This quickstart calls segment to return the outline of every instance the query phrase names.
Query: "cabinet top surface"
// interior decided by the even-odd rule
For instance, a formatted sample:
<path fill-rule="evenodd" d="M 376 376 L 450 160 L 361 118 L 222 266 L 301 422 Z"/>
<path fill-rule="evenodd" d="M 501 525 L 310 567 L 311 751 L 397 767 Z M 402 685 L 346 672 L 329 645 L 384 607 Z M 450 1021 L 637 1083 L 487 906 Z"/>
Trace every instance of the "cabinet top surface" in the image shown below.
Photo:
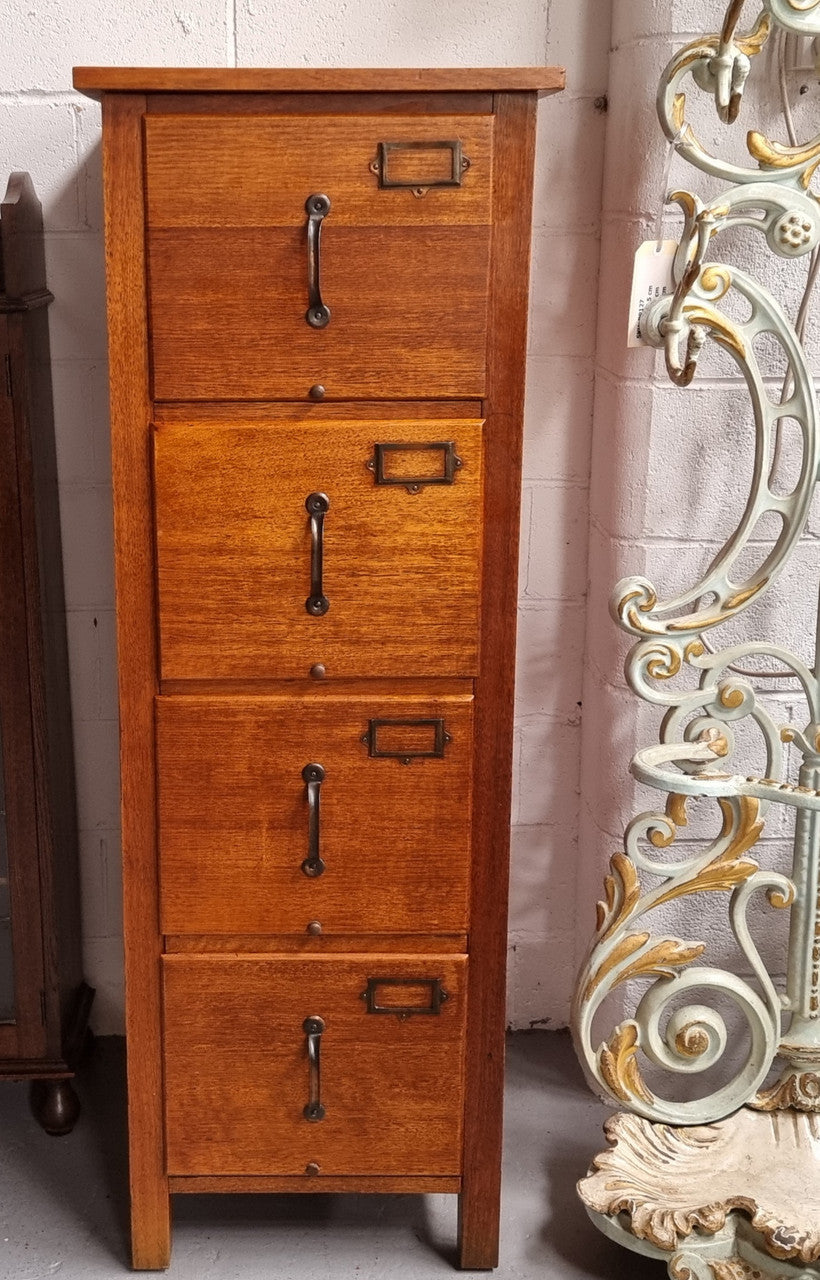
<path fill-rule="evenodd" d="M 76 89 L 95 95 L 105 92 L 346 92 L 476 91 L 481 92 L 556 92 L 565 86 L 564 68 L 539 66 L 531 67 L 458 68 L 371 68 L 359 69 L 337 68 L 189 68 L 75 67 L 73 73 L 73 84 Z"/>

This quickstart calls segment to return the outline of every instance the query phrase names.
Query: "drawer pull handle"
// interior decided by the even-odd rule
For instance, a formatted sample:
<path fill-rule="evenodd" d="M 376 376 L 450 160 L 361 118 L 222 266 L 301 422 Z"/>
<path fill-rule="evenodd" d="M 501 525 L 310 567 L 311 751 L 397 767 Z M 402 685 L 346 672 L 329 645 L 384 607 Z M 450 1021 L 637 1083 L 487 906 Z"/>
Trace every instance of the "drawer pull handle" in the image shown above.
<path fill-rule="evenodd" d="M 308 815 L 308 855 L 301 865 L 302 872 L 307 876 L 313 878 L 320 876 L 325 870 L 325 864 L 320 855 L 320 789 L 325 777 L 325 771 L 322 765 L 317 763 L 308 763 L 302 771 L 302 777 L 307 785 Z"/>
<path fill-rule="evenodd" d="M 320 247 L 322 223 L 331 206 L 330 200 L 326 195 L 317 193 L 309 196 L 304 207 L 308 215 L 307 228 L 308 294 L 308 308 L 305 314 L 306 322 L 312 327 L 319 329 L 326 327 L 330 323 L 331 314 L 329 308 L 322 303 L 320 283 Z"/>
<path fill-rule="evenodd" d="M 309 1100 L 303 1111 L 304 1118 L 311 1122 L 321 1121 L 325 1116 L 325 1109 L 321 1101 L 321 1075 L 320 1071 L 321 1039 L 326 1024 L 320 1016 L 310 1016 L 303 1022 L 303 1029 L 306 1034 L 309 1066 Z"/>
<path fill-rule="evenodd" d="M 313 492 L 306 499 L 305 506 L 310 516 L 311 542 L 311 593 L 305 604 L 307 612 L 313 616 L 323 616 L 328 610 L 331 604 L 323 592 L 323 540 L 324 518 L 330 506 L 329 498 L 323 493 Z"/>

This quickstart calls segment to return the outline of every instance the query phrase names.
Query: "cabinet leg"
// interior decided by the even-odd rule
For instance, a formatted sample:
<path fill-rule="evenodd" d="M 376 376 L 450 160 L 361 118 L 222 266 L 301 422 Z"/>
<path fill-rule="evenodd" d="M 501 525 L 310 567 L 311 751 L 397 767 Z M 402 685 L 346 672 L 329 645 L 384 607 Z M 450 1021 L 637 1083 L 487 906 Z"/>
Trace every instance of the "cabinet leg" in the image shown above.
<path fill-rule="evenodd" d="M 500 1217 L 500 1202 L 497 1196 L 488 1197 L 482 1188 L 483 1195 L 465 1186 L 459 1196 L 458 1233 L 458 1265 L 463 1270 L 490 1270 L 498 1266 Z"/>
<path fill-rule="evenodd" d="M 80 1102 L 70 1080 L 66 1079 L 56 1080 L 36 1080 L 32 1083 L 30 1093 L 30 1103 L 33 1114 L 45 1132 L 53 1136 L 64 1136 L 71 1132 L 80 1113 Z"/>
<path fill-rule="evenodd" d="M 167 1182 L 163 1179 L 160 1185 L 148 1189 L 144 1188 L 138 1193 L 136 1188 L 132 1186 L 131 1226 L 132 1266 L 134 1270 L 155 1271 L 164 1270 L 170 1265 L 171 1243 L 170 1196 L 167 1187 Z"/>

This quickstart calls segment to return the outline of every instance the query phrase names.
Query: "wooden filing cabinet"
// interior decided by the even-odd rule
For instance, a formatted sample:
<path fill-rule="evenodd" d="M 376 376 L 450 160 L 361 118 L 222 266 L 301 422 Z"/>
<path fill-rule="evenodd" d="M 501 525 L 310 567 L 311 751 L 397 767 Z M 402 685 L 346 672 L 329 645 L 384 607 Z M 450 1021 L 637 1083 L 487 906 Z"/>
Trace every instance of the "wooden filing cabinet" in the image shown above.
<path fill-rule="evenodd" d="M 460 1195 L 460 1264 L 488 1268 L 497 1261 L 518 504 L 536 94 L 561 88 L 562 73 L 545 68 L 472 71 L 188 71 L 78 68 L 74 85 L 103 99 L 121 714 L 133 1256 L 138 1269 L 168 1264 L 171 1192 L 449 1191 Z"/>

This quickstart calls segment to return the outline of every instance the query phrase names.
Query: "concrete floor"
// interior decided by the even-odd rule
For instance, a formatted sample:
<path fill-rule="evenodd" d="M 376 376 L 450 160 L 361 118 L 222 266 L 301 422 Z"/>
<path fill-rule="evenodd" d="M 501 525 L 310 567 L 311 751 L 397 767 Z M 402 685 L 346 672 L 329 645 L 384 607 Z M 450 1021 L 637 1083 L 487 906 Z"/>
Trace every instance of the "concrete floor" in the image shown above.
<path fill-rule="evenodd" d="M 455 1196 L 310 1196 L 176 1197 L 174 1208 L 174 1249 L 168 1280 L 431 1280 L 458 1275 L 452 1268 L 456 1223 Z M 65 1138 L 47 1138 L 29 1115 L 25 1084 L 0 1083 L 0 1280 L 112 1280 L 127 1274 L 127 1204 L 122 1041 L 106 1038 L 96 1043 L 94 1056 L 79 1084 L 85 1110 L 73 1134 Z M 534 1032 L 511 1036 L 509 1044 L 501 1263 L 494 1276 L 508 1280 L 663 1280 L 665 1267 L 622 1250 L 602 1237 L 588 1220 L 575 1195 L 574 1184 L 602 1144 L 601 1123 L 607 1111 L 586 1091 L 566 1033 Z"/>

